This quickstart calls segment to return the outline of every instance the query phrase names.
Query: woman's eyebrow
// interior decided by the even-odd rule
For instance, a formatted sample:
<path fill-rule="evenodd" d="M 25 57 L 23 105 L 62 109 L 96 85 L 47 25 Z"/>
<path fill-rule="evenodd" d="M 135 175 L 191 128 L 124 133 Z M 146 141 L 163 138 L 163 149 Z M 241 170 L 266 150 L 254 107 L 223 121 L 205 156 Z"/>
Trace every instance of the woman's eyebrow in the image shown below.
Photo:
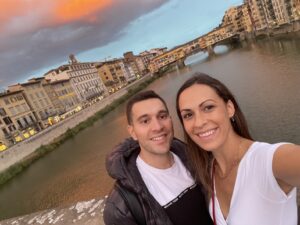
<path fill-rule="evenodd" d="M 208 99 L 204 101 L 199 104 L 199 108 L 200 107 L 204 106 L 202 105 L 209 101 L 211 101 L 216 102 L 212 99 Z M 184 109 L 186 108 L 182 109 L 181 108 L 180 112 L 186 111 L 190 111 L 192 110 L 188 108 Z"/>

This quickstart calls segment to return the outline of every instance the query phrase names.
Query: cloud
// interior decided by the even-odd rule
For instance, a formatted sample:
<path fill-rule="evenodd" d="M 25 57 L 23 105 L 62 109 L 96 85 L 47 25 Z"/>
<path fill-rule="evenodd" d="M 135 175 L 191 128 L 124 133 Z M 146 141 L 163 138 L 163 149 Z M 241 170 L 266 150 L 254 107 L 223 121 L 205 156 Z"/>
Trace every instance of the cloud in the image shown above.
<path fill-rule="evenodd" d="M 84 51 L 105 45 L 112 41 L 117 40 L 122 35 L 121 31 L 131 22 L 140 16 L 153 10 L 164 4 L 168 0 L 120 0 L 116 1 L 112 0 L 42 0 L 0 0 L 1 5 L 0 12 L 0 85 L 2 87 L 25 78 L 33 71 L 66 61 L 69 54 L 77 54 Z M 38 77 L 43 74 L 37 74 Z"/>

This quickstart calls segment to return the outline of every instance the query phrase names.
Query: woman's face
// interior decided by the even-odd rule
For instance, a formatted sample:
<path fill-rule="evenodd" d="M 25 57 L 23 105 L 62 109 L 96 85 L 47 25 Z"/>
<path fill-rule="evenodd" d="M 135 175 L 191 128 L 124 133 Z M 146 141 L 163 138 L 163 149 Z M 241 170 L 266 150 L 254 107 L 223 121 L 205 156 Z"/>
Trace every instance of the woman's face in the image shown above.
<path fill-rule="evenodd" d="M 223 146 L 228 138 L 229 133 L 233 131 L 229 118 L 233 116 L 235 111 L 233 103 L 229 100 L 226 104 L 223 99 L 218 95 L 214 89 L 207 85 L 199 84 L 195 84 L 186 89 L 180 94 L 179 101 L 179 108 L 185 131 L 195 143 L 203 149 L 209 151 L 213 151 Z"/>

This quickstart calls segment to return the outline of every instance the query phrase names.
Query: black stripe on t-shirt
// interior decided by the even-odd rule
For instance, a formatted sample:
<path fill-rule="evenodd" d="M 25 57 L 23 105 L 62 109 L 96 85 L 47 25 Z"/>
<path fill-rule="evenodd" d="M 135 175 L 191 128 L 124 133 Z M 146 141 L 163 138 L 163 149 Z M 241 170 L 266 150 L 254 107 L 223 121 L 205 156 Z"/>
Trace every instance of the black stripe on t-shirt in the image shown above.
<path fill-rule="evenodd" d="M 197 186 L 196 182 L 195 184 L 189 187 L 184 190 L 174 199 L 168 203 L 164 206 L 162 206 L 166 209 L 167 208 L 176 202 L 181 198 L 190 190 L 191 190 Z"/>

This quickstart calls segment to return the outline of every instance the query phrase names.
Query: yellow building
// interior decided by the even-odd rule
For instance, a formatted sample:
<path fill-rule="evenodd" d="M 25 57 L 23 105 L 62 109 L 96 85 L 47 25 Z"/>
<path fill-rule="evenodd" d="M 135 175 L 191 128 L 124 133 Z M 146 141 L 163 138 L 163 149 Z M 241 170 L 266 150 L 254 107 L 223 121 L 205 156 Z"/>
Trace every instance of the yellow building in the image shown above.
<path fill-rule="evenodd" d="M 262 30 L 267 28 L 268 26 L 267 18 L 266 17 L 264 8 L 265 6 L 261 0 L 246 0 L 245 2 L 249 7 L 250 12 L 252 20 L 254 26 L 254 30 Z"/>
<path fill-rule="evenodd" d="M 238 6 L 229 8 L 225 13 L 225 14 L 222 20 L 222 27 L 225 26 L 231 26 L 231 28 L 232 32 L 236 33 L 245 32 L 252 32 L 253 30 L 252 19 L 251 21 L 250 11 L 247 4 L 243 4 Z"/>
<path fill-rule="evenodd" d="M 13 85 L 8 87 L 8 89 L 12 91 L 17 90 L 22 90 L 27 101 L 34 114 L 38 121 L 38 123 L 41 129 L 47 128 L 48 124 L 48 117 L 50 117 L 57 114 L 57 112 L 50 99 L 43 85 L 46 82 L 44 77 L 40 77 L 42 78 L 35 78 L 28 80 L 28 82 L 20 84 Z"/>
<path fill-rule="evenodd" d="M 78 99 L 76 94 L 71 85 L 69 79 L 64 79 L 66 80 L 60 80 L 51 82 L 50 84 L 51 88 L 57 97 L 57 98 L 61 104 L 58 104 L 64 108 L 60 109 L 60 114 L 75 109 L 80 103 L 79 99 Z"/>
<path fill-rule="evenodd" d="M 174 62 L 185 57 L 185 53 L 184 48 L 180 47 L 182 48 L 176 48 L 167 52 L 156 57 L 151 60 L 149 65 L 148 68 L 151 73 L 155 73 L 159 71 L 161 68 Z"/>
<path fill-rule="evenodd" d="M 292 9 L 292 20 L 296 21 L 299 20 L 300 20 L 300 0 L 293 0 L 293 5 L 294 7 Z"/>
<path fill-rule="evenodd" d="M 107 61 L 106 62 L 100 63 L 96 66 L 99 75 L 104 84 L 108 89 L 110 93 L 115 91 L 123 86 L 127 83 L 127 75 L 124 67 L 124 63 L 119 59 L 115 60 Z"/>
<path fill-rule="evenodd" d="M 17 142 L 21 141 L 26 138 L 32 135 L 31 133 L 36 131 L 38 128 L 37 123 L 37 119 L 32 111 L 25 98 L 23 90 L 18 91 L 7 91 L 0 94 L 0 129 L 1 127 L 0 134 L 0 142 L 7 144 L 5 145 L 10 145 Z"/>
<path fill-rule="evenodd" d="M 6 112 L 3 107 L 2 108 L 0 104 L 0 152 L 6 150 L 6 148 L 10 145 L 14 143 L 13 138 L 13 134 L 12 136 L 13 131 L 17 131 L 15 126 L 9 117 L 8 117 Z M 10 131 L 11 129 L 12 131 Z M 10 130 L 9 129 L 10 127 Z"/>
<path fill-rule="evenodd" d="M 255 26 L 255 30 L 260 30 L 276 28 L 282 25 L 287 24 L 300 19 L 300 15 L 299 0 L 274 0 L 270 1 L 262 0 L 245 0 L 245 2 L 249 7 L 251 13 L 252 20 Z"/>

